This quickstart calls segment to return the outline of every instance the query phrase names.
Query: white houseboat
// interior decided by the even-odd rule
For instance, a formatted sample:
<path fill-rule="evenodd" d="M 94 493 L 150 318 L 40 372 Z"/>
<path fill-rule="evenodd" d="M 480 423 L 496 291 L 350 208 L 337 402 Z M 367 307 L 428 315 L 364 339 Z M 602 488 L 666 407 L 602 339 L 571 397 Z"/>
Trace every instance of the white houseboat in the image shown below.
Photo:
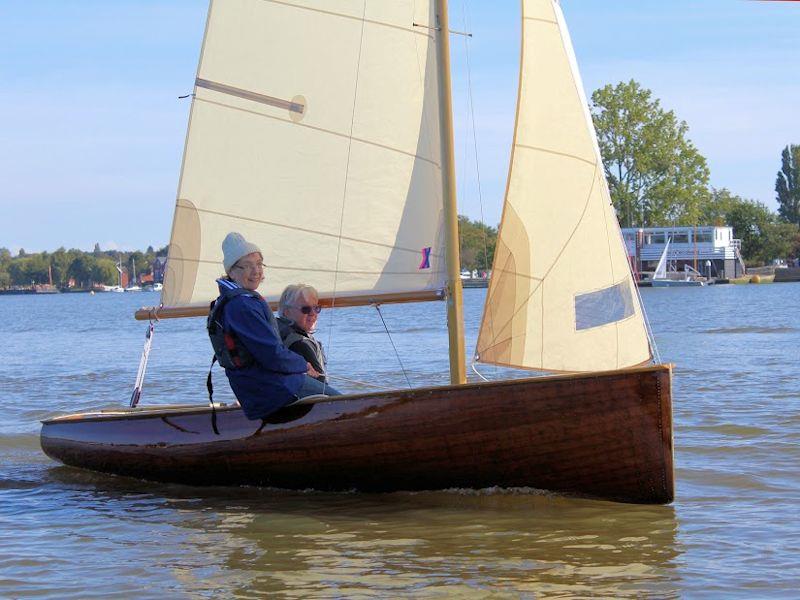
<path fill-rule="evenodd" d="M 670 270 L 683 272 L 685 265 L 709 279 L 731 279 L 745 274 L 745 267 L 741 254 L 741 240 L 734 238 L 732 226 L 697 226 L 686 227 L 623 228 L 622 231 L 628 255 L 635 273 L 642 279 L 654 271 L 669 240 L 670 242 L 666 258 Z"/>

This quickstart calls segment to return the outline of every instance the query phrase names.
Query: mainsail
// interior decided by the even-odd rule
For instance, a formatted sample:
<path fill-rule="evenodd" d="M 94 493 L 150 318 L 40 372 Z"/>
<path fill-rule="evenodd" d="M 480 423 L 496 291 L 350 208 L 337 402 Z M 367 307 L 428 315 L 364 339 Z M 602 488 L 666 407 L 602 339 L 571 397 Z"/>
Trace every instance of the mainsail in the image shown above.
<path fill-rule="evenodd" d="M 445 288 L 439 100 L 432 2 L 327 2 L 323 0 L 218 0 L 211 3 L 196 81 L 161 302 L 168 307 L 204 306 L 217 295 L 214 281 L 222 272 L 221 242 L 229 231 L 238 231 L 262 248 L 268 277 L 261 292 L 273 301 L 287 284 L 302 282 L 316 286 L 322 298 L 350 298 L 352 304 L 387 295 L 433 298 Z"/>
<path fill-rule="evenodd" d="M 506 195 L 487 300 L 476 349 L 476 359 L 481 362 L 552 371 L 593 371 L 619 368 L 647 362 L 651 356 L 645 323 L 605 180 L 601 158 L 571 43 L 559 5 L 553 0 L 524 0 L 522 4 L 522 47 L 517 115 Z"/>

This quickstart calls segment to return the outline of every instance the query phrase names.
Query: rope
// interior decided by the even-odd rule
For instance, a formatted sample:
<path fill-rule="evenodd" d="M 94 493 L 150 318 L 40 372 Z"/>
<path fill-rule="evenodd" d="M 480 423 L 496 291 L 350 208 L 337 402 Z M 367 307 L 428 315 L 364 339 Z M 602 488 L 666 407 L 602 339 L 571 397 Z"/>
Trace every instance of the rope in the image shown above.
<path fill-rule="evenodd" d="M 409 389 L 412 389 L 412 386 L 399 354 L 393 340 L 380 309 L 380 305 L 374 303 L 374 306 L 380 317 L 393 348 L 402 372 L 407 382 Z"/>
<path fill-rule="evenodd" d="M 470 364 L 471 368 L 473 371 L 482 381 L 487 382 L 489 381 L 485 376 L 478 371 L 475 365 L 475 361 L 473 359 Z"/>

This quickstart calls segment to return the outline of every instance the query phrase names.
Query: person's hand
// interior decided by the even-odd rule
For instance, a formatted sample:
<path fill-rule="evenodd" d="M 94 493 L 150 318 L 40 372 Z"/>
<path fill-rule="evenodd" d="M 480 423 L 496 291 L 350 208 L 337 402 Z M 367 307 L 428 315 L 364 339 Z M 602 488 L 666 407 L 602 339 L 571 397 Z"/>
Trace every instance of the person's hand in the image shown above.
<path fill-rule="evenodd" d="M 315 378 L 317 378 L 321 376 L 319 372 L 315 370 L 311 363 L 307 362 L 307 373 L 310 377 Z"/>

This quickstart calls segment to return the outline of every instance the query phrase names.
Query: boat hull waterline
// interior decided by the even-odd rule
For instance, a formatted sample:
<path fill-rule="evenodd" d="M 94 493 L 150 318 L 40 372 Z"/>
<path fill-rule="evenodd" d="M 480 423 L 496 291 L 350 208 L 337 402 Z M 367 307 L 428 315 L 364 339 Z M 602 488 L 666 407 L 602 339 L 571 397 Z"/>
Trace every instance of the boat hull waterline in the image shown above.
<path fill-rule="evenodd" d="M 217 408 L 217 435 L 213 430 L 209 406 L 152 407 L 61 416 L 43 422 L 40 445 L 48 456 L 67 465 L 150 480 L 198 485 L 248 485 L 295 489 L 385 491 L 499 487 L 540 489 L 571 495 L 635 503 L 670 503 L 674 497 L 671 391 L 671 365 L 662 365 L 583 375 L 569 375 L 375 393 L 328 398 L 284 408 L 263 422 L 247 420 L 238 406 Z"/>

